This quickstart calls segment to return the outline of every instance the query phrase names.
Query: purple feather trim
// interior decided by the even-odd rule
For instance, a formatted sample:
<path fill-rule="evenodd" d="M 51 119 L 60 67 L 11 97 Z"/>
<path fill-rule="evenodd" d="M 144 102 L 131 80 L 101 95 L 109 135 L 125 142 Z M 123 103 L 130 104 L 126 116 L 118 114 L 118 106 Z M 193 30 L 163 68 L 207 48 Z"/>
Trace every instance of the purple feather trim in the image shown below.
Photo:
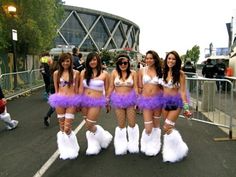
<path fill-rule="evenodd" d="M 114 92 L 112 94 L 110 100 L 111 98 L 111 106 L 115 108 L 126 108 L 136 105 L 137 98 L 136 94 L 134 90 L 130 91 L 130 92 L 126 94 L 122 94 Z"/>
<path fill-rule="evenodd" d="M 154 96 L 146 97 L 145 97 L 141 95 L 138 99 L 138 107 L 141 109 L 148 109 L 152 110 L 157 109 L 161 109 L 162 107 L 162 93 Z"/>
<path fill-rule="evenodd" d="M 106 103 L 106 101 L 105 96 L 102 96 L 98 98 L 92 97 L 86 95 L 82 95 L 81 100 L 81 106 L 84 107 L 105 107 Z"/>
<path fill-rule="evenodd" d="M 163 96 L 163 106 L 164 108 L 169 107 L 175 106 L 181 108 L 183 108 L 183 102 L 180 94 L 179 94 L 172 96 L 173 95 L 169 96 L 171 95 L 165 96 L 167 95 Z"/>
<path fill-rule="evenodd" d="M 79 95 L 75 95 L 69 96 L 65 95 L 61 95 L 57 93 L 50 95 L 48 101 L 49 105 L 55 108 L 58 107 L 68 108 L 69 107 L 79 107 L 80 105 L 81 100 L 81 96 Z"/>

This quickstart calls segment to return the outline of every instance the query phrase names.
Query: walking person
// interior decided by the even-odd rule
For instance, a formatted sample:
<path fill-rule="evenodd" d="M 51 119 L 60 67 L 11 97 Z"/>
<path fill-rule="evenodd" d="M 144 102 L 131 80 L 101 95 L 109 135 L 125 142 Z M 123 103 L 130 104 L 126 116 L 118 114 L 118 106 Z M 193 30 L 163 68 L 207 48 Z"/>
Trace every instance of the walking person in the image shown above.
<path fill-rule="evenodd" d="M 65 160 L 66 159 L 73 159 L 77 157 L 79 150 L 79 146 L 75 134 L 72 130 L 72 125 L 75 115 L 76 111 L 76 107 L 80 104 L 80 98 L 78 94 L 79 72 L 73 69 L 72 59 L 72 55 L 68 53 L 63 53 L 59 59 L 58 65 L 59 69 L 54 72 L 53 77 L 55 92 L 54 94 L 50 95 L 49 100 L 50 105 L 56 109 L 57 116 L 59 121 L 60 130 L 57 134 L 57 139 L 58 147 L 61 159 Z"/>
<path fill-rule="evenodd" d="M 188 152 L 188 148 L 186 144 L 183 140 L 179 132 L 175 129 L 175 125 L 180 113 L 183 107 L 184 111 L 184 115 L 187 117 L 191 117 L 191 113 L 189 110 L 189 105 L 187 101 L 186 87 L 185 83 L 186 83 L 185 75 L 181 68 L 181 60 L 179 55 L 176 51 L 172 51 L 167 54 L 164 63 L 163 77 L 162 81 L 163 91 L 163 109 L 162 114 L 165 121 L 164 122 L 163 131 L 164 129 L 164 138 L 162 152 L 164 162 L 176 162 L 181 160 L 186 157 Z"/>
<path fill-rule="evenodd" d="M 7 100 L 6 101 L 5 97 L 2 90 L 1 85 L 0 87 L 0 120 L 2 120 L 5 124 L 5 126 L 7 130 L 11 130 L 15 129 L 18 125 L 19 122 L 17 120 L 13 120 L 12 121 L 11 116 L 7 111 L 7 106 L 6 108 Z"/>
<path fill-rule="evenodd" d="M 58 68 L 58 58 L 54 58 L 53 63 L 54 64 L 50 65 L 50 89 L 49 93 L 50 95 L 55 93 L 55 89 L 53 79 L 53 74 Z M 55 108 L 49 105 L 49 108 L 45 116 L 44 117 L 44 124 L 47 128 L 50 124 L 50 120 L 51 116 L 55 111 Z"/>
<path fill-rule="evenodd" d="M 44 99 L 47 100 L 50 92 L 50 66 L 53 62 L 53 61 L 49 53 L 50 52 L 46 52 L 42 54 L 40 60 L 41 64 L 40 67 L 40 71 L 43 77 L 44 82 L 45 86 Z"/>
<path fill-rule="evenodd" d="M 139 153 L 139 128 L 136 122 L 136 110 L 135 112 L 136 99 L 138 94 L 137 79 L 137 75 L 136 71 L 130 69 L 130 59 L 128 55 L 124 54 L 120 54 L 117 58 L 116 64 L 116 68 L 112 71 L 111 75 L 110 84 L 107 100 L 111 101 L 111 105 L 114 109 L 118 124 L 115 130 L 114 144 L 115 148 L 115 155 L 122 155 L 127 153 L 127 151 L 131 153 Z M 127 129 L 126 126 L 127 122 L 128 124 Z M 128 137 L 127 135 L 128 132 Z"/>
<path fill-rule="evenodd" d="M 103 149 L 108 147 L 112 139 L 112 135 L 108 131 L 104 130 L 102 126 L 96 124 L 100 114 L 102 108 L 106 106 L 106 100 L 105 96 L 107 92 L 109 81 L 109 76 L 107 72 L 102 69 L 102 65 L 100 57 L 97 53 L 93 52 L 88 54 L 86 61 L 85 68 L 86 69 L 81 72 L 79 92 L 81 96 L 81 102 L 82 112 L 86 121 L 86 125 L 87 129 L 86 134 L 87 142 L 88 146 L 86 152 L 87 155 L 95 155 L 99 153 L 103 147 Z"/>
<path fill-rule="evenodd" d="M 216 72 L 216 78 L 219 79 L 225 79 L 226 66 L 224 62 L 223 63 L 222 59 L 219 59 L 215 65 L 216 69 L 217 69 Z M 228 89 L 224 86 L 228 84 L 225 83 L 225 81 L 216 81 L 217 89 L 217 91 L 225 91 Z"/>
<path fill-rule="evenodd" d="M 138 107 L 143 110 L 144 128 L 141 138 L 141 152 L 148 156 L 154 156 L 158 154 L 160 150 L 161 146 L 161 134 L 160 123 L 162 103 L 161 104 L 162 94 L 162 89 L 159 83 L 159 79 L 162 78 L 162 74 L 161 61 L 159 56 L 154 50 L 149 50 L 146 54 L 145 59 L 146 67 L 139 70 L 139 77 L 138 81 L 139 91 L 140 95 L 138 99 Z"/>

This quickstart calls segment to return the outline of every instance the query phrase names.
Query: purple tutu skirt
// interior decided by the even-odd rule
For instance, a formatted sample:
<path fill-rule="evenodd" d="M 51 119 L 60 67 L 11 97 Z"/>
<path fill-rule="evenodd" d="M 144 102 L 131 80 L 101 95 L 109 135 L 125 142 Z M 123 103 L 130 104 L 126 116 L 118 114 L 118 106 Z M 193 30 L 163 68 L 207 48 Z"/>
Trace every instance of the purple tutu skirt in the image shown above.
<path fill-rule="evenodd" d="M 92 97 L 86 95 L 82 95 L 81 98 L 81 106 L 84 107 L 105 107 L 106 103 L 106 101 L 105 96 L 102 96 L 98 98 Z"/>
<path fill-rule="evenodd" d="M 180 94 L 179 94 L 172 96 L 173 95 L 169 95 L 167 96 L 168 95 L 163 96 L 163 108 L 166 110 L 176 110 L 177 108 L 181 108 L 182 110 L 183 106 L 183 102 Z"/>
<path fill-rule="evenodd" d="M 114 92 L 112 93 L 110 98 L 111 102 L 111 106 L 114 108 L 123 108 L 121 109 L 127 108 L 133 106 L 137 105 L 136 104 L 137 98 L 137 96 L 134 90 L 130 91 L 130 92 L 126 94 L 122 94 Z"/>
<path fill-rule="evenodd" d="M 147 109 L 151 110 L 160 109 L 162 108 L 162 99 L 163 95 L 162 93 L 154 96 L 146 97 L 141 95 L 141 97 L 140 95 L 137 101 L 137 104 L 140 109 Z"/>
<path fill-rule="evenodd" d="M 81 96 L 79 95 L 75 95 L 71 96 L 61 95 L 57 93 L 50 95 L 48 101 L 48 102 L 50 105 L 50 106 L 55 108 L 58 107 L 68 108 L 69 107 L 76 107 L 80 106 L 81 98 Z"/>

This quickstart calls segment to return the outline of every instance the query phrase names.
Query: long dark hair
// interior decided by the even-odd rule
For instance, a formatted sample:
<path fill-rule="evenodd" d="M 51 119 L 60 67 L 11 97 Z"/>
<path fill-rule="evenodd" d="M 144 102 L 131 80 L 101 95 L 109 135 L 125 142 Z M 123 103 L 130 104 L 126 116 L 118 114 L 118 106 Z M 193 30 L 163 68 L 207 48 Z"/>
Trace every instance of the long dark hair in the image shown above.
<path fill-rule="evenodd" d="M 96 77 L 97 77 L 101 74 L 102 70 L 102 65 L 100 56 L 95 52 L 92 52 L 88 54 L 85 65 L 86 68 L 85 73 L 85 77 L 87 85 L 89 85 L 89 83 L 93 75 L 93 71 L 89 64 L 91 60 L 95 57 L 96 57 L 97 61 L 97 67 L 96 65 L 97 73 Z"/>
<path fill-rule="evenodd" d="M 168 52 L 165 58 L 164 65 L 163 76 L 164 74 L 164 81 L 167 82 L 167 79 L 166 81 L 168 74 L 169 68 L 167 64 L 167 59 L 170 54 L 173 54 L 174 55 L 176 60 L 176 64 L 173 66 L 172 70 L 173 84 L 178 83 L 180 80 L 180 76 L 181 64 L 182 62 L 179 55 L 176 51 L 171 51 L 169 52 Z"/>
<path fill-rule="evenodd" d="M 123 58 L 124 59 L 128 59 L 128 66 L 126 72 L 127 74 L 126 79 L 129 78 L 131 72 L 130 65 L 130 59 L 128 55 L 126 54 L 122 54 L 118 55 L 118 56 L 116 60 L 117 61 L 116 64 L 116 71 L 117 71 L 120 78 L 122 78 L 122 72 L 119 66 L 119 65 Z"/>
<path fill-rule="evenodd" d="M 69 77 L 69 82 L 68 87 L 70 87 L 73 83 L 73 70 L 72 55 L 69 53 L 65 53 L 61 54 L 61 55 L 58 62 L 58 73 L 57 82 L 59 85 L 60 79 L 64 70 L 63 66 L 62 65 L 62 61 L 63 63 L 66 59 L 70 59 L 71 64 L 69 68 L 68 67 Z"/>
<path fill-rule="evenodd" d="M 158 53 L 152 50 L 150 50 L 146 52 L 146 57 L 149 53 L 150 54 L 152 55 L 154 60 L 154 64 L 157 76 L 160 78 L 162 77 L 162 73 L 161 60 L 158 54 L 156 54 Z"/>

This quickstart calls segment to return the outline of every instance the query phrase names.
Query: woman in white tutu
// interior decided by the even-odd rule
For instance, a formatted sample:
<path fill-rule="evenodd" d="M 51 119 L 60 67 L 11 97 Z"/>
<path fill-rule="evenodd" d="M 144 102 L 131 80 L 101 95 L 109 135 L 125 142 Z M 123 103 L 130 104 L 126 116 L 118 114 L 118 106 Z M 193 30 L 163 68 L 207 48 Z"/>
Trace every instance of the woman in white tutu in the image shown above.
<path fill-rule="evenodd" d="M 76 111 L 76 107 L 80 104 L 80 98 L 78 94 L 79 72 L 73 69 L 72 60 L 72 55 L 68 53 L 65 53 L 60 56 L 58 64 L 60 68 L 54 72 L 53 77 L 54 84 L 55 90 L 55 94 L 50 95 L 49 99 L 49 103 L 52 107 L 56 108 L 57 117 L 59 121 L 60 130 L 57 134 L 57 139 L 58 147 L 61 159 L 65 160 L 66 159 L 73 159 L 77 157 L 79 150 L 79 146 L 75 134 L 72 130 L 72 123 L 74 119 Z"/>
<path fill-rule="evenodd" d="M 86 121 L 86 125 L 87 129 L 86 135 L 88 146 L 86 152 L 87 155 L 95 155 L 100 152 L 102 148 L 107 148 L 110 143 L 112 139 L 112 135 L 107 131 L 103 129 L 100 125 L 96 125 L 96 123 L 102 108 L 106 106 L 106 100 L 105 95 L 107 91 L 109 84 L 109 76 L 107 72 L 102 69 L 102 65 L 100 57 L 97 53 L 93 52 L 88 54 L 86 61 L 85 68 L 86 69 L 81 72 L 79 92 L 81 96 L 81 105 L 83 114 Z"/>
<path fill-rule="evenodd" d="M 116 68 L 112 71 L 111 76 L 110 82 L 109 93 L 107 99 L 109 101 L 111 101 L 112 108 L 114 108 L 117 119 L 118 125 L 115 130 L 114 144 L 115 148 L 115 155 L 122 155 L 127 153 L 128 150 L 131 153 L 139 153 L 139 128 L 136 122 L 136 115 L 135 110 L 136 100 L 138 92 L 137 81 L 137 73 L 133 70 L 130 69 L 130 59 L 128 55 L 124 54 L 120 54 L 117 58 L 116 64 Z M 126 129 L 126 121 L 128 125 Z"/>
<path fill-rule="evenodd" d="M 176 51 L 172 51 L 167 54 L 164 63 L 163 78 L 161 83 L 163 87 L 163 111 L 162 113 L 165 120 L 163 128 L 164 130 L 164 139 L 162 152 L 163 156 L 163 162 L 176 162 L 181 160 L 186 157 L 188 152 L 188 148 L 186 144 L 182 139 L 181 135 L 175 128 L 176 119 L 177 120 L 183 107 L 184 110 L 184 114 L 187 118 L 191 116 L 191 112 L 189 110 L 189 105 L 187 101 L 186 87 L 185 82 L 185 75 L 183 71 L 181 71 L 181 60 L 179 55 Z"/>

